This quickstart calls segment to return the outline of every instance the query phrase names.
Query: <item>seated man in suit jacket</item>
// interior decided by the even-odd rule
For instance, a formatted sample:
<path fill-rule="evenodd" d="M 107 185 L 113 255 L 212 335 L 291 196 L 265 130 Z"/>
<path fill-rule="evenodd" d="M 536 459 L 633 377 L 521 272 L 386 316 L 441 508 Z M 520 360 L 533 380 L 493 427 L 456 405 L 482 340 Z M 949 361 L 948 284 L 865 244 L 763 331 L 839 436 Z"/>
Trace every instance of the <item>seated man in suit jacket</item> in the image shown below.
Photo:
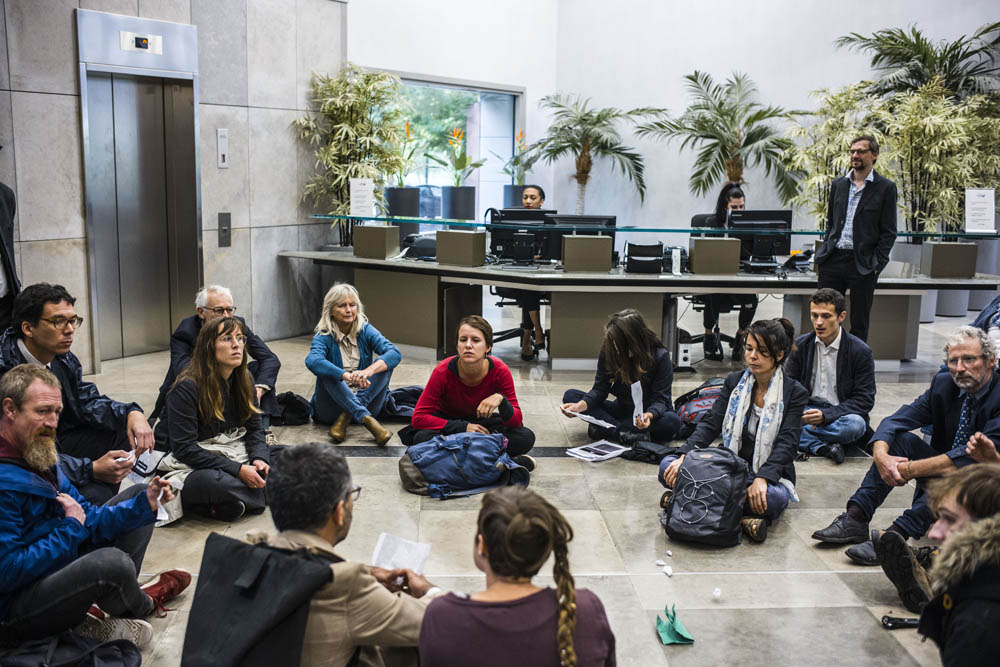
<path fill-rule="evenodd" d="M 844 462 L 844 445 L 855 442 L 863 437 L 868 427 L 870 411 L 874 405 L 876 390 L 873 353 L 866 343 L 844 330 L 841 325 L 846 316 L 846 303 L 843 295 L 832 288 L 821 288 L 810 298 L 810 315 L 814 331 L 799 337 L 786 365 L 786 374 L 798 380 L 810 393 L 810 399 L 802 418 L 803 425 L 799 451 L 830 458 L 839 464 Z"/>
<path fill-rule="evenodd" d="M 166 395 L 179 375 L 189 364 L 195 340 L 204 322 L 221 316 L 233 316 L 236 311 L 231 291 L 227 288 L 219 285 L 207 285 L 195 295 L 196 314 L 183 320 L 172 334 L 170 344 L 170 364 L 165 378 L 159 390 L 159 395 L 150 419 L 156 420 L 164 406 Z M 279 359 L 258 336 L 253 333 L 242 318 L 237 318 L 242 320 L 247 339 L 246 351 L 253 360 L 249 364 L 249 369 L 254 379 L 258 403 L 268 426 L 268 417 L 280 416 L 280 409 L 276 400 L 275 384 L 280 366 Z"/>
<path fill-rule="evenodd" d="M 1000 383 L 996 372 L 997 348 L 983 330 L 968 325 L 959 327 L 949 338 L 945 350 L 947 370 L 937 374 L 924 394 L 882 421 L 872 438 L 873 462 L 859 488 L 848 502 L 846 510 L 827 527 L 812 534 L 813 539 L 834 544 L 856 543 L 846 554 L 858 564 L 880 565 L 880 540 L 885 533 L 892 531 L 906 538 L 921 538 L 934 520 L 925 491 L 925 482 L 948 471 L 978 462 L 966 451 L 971 436 L 980 432 L 995 443 L 1000 437 Z M 869 536 L 869 525 L 874 513 L 894 487 L 904 485 L 911 480 L 917 480 L 911 508 L 903 512 L 886 531 L 872 530 Z M 930 445 L 910 431 L 928 425 L 934 426 Z"/>
<path fill-rule="evenodd" d="M 889 253 L 895 241 L 897 189 L 895 183 L 883 177 L 872 169 L 880 151 L 875 137 L 861 136 L 852 141 L 850 147 L 851 169 L 845 176 L 835 179 L 831 186 L 825 239 L 815 256 L 819 287 L 830 287 L 851 297 L 851 334 L 867 342 L 870 314 L 875 286 L 879 274 L 889 261 Z"/>
<path fill-rule="evenodd" d="M 979 316 L 973 322 L 971 326 L 979 328 L 986 332 L 996 345 L 1000 348 L 1000 296 L 998 296 L 980 312 Z"/>

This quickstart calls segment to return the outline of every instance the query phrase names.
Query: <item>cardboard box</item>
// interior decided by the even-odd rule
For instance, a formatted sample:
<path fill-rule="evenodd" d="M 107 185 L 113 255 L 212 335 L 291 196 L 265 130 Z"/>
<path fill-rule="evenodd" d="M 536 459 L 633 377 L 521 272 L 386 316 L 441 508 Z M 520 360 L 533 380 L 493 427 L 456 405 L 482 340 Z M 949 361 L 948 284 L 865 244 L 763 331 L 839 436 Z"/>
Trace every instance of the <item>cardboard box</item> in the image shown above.
<path fill-rule="evenodd" d="M 436 249 L 437 261 L 442 264 L 450 264 L 462 266 L 481 266 L 485 264 L 486 250 L 486 231 L 440 230 L 436 232 Z"/>
<path fill-rule="evenodd" d="M 568 234 L 562 237 L 562 261 L 565 271 L 610 272 L 612 265 L 613 240 L 609 236 L 572 235 Z"/>
<path fill-rule="evenodd" d="M 399 254 L 399 228 L 391 225 L 358 225 L 353 228 L 353 242 L 354 256 L 363 258 L 378 259 L 385 259 Z"/>
<path fill-rule="evenodd" d="M 972 242 L 940 242 L 926 241 L 922 244 L 921 253 L 921 273 L 934 278 L 971 278 L 975 277 L 978 246 Z"/>
<path fill-rule="evenodd" d="M 738 272 L 740 265 L 740 254 L 741 240 L 732 238 L 692 238 L 689 255 L 689 268 L 693 274 L 734 274 Z"/>

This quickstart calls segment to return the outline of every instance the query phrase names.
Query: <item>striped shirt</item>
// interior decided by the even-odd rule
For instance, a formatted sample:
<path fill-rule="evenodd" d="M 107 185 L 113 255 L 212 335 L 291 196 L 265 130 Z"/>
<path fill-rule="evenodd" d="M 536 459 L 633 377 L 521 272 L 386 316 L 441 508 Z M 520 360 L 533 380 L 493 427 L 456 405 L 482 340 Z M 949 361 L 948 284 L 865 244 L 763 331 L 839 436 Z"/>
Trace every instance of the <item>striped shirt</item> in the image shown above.
<path fill-rule="evenodd" d="M 846 176 L 849 180 L 850 186 L 844 227 L 836 245 L 837 249 L 853 249 L 853 221 L 860 198 L 867 183 L 872 182 L 874 177 L 874 170 L 869 171 L 864 183 L 858 188 L 852 178 L 853 169 L 847 172 Z"/>

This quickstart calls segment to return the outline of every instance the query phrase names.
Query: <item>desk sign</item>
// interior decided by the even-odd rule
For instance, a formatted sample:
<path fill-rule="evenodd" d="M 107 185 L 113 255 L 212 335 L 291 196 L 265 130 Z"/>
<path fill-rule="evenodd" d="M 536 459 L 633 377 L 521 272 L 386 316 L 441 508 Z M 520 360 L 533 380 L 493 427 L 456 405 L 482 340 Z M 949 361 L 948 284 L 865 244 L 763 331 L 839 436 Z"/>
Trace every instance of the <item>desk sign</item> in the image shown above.
<path fill-rule="evenodd" d="M 356 217 L 374 217 L 374 180 L 370 178 L 350 178 L 350 215 Z"/>
<path fill-rule="evenodd" d="M 995 221 L 995 190 L 991 188 L 987 189 L 979 189 L 967 188 L 965 192 L 965 232 L 970 233 L 992 233 L 996 232 Z"/>

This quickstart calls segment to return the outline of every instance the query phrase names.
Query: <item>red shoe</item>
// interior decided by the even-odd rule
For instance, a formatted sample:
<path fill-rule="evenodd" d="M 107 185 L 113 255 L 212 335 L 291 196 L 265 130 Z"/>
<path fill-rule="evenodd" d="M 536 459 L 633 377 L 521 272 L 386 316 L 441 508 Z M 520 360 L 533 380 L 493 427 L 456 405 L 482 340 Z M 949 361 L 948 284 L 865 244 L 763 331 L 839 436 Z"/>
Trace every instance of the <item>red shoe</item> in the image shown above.
<path fill-rule="evenodd" d="M 188 587 L 191 581 L 191 574 L 181 569 L 173 569 L 161 573 L 150 582 L 140 588 L 152 599 L 157 616 L 162 617 L 166 615 L 167 608 L 163 605 L 176 597 Z"/>

